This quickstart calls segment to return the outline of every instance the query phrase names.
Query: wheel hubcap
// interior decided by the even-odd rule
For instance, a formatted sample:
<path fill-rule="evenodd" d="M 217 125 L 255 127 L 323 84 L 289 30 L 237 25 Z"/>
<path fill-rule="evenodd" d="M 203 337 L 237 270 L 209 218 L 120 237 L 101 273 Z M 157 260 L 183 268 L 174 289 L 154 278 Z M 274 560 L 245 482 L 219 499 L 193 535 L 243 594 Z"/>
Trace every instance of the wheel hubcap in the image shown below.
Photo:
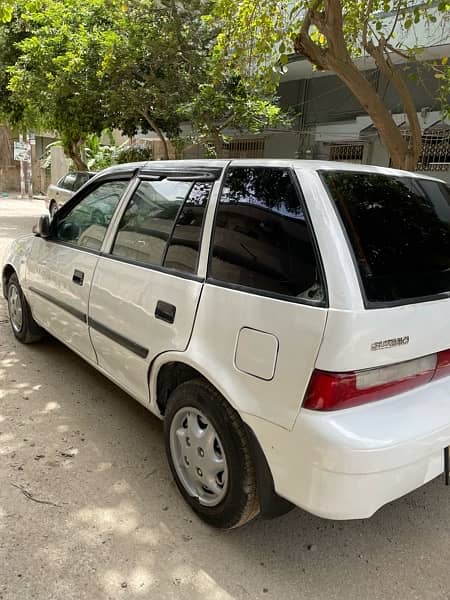
<path fill-rule="evenodd" d="M 192 496 L 198 498 L 200 504 L 207 506 L 215 506 L 225 497 L 228 487 L 228 466 L 221 441 L 216 431 L 209 420 L 198 409 L 191 407 L 184 407 L 175 414 L 170 427 L 170 447 L 173 463 L 178 476 L 185 490 Z"/>
<path fill-rule="evenodd" d="M 13 283 L 9 288 L 8 295 L 8 306 L 10 318 L 12 326 L 16 332 L 20 332 L 22 327 L 23 317 L 22 301 L 18 289 Z"/>

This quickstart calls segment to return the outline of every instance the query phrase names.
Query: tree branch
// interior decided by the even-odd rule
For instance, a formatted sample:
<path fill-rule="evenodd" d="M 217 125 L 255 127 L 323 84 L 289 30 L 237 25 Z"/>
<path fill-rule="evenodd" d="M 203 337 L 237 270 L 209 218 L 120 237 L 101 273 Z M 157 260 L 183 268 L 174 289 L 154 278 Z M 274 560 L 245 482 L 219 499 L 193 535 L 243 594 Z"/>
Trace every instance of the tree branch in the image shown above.
<path fill-rule="evenodd" d="M 321 48 L 312 41 L 310 37 L 309 31 L 311 27 L 313 14 L 321 3 L 323 0 L 315 0 L 309 9 L 305 13 L 300 31 L 294 42 L 294 48 L 297 53 L 300 53 L 310 60 L 310 62 L 320 69 L 325 70 L 329 68 L 325 55 Z"/>
<path fill-rule="evenodd" d="M 385 41 L 385 45 L 387 49 L 396 54 L 407 60 L 409 60 L 412 58 L 409 55 L 401 51 Z"/>
<path fill-rule="evenodd" d="M 325 10 L 320 13 L 314 11 L 312 15 L 312 22 L 326 38 L 328 47 L 334 55 L 347 62 L 350 58 L 345 41 L 343 29 L 343 20 L 342 13 L 343 9 L 341 0 L 326 0 L 325 6 Z"/>
<path fill-rule="evenodd" d="M 411 137 L 408 146 L 408 150 L 406 164 L 407 169 L 415 170 L 420 153 L 422 144 L 422 133 L 414 101 L 409 89 L 401 74 L 395 67 L 386 51 L 388 47 L 384 38 L 382 38 L 377 46 L 370 41 L 367 46 L 367 50 L 373 58 L 380 71 L 394 87 L 402 103 L 410 127 Z"/>
<path fill-rule="evenodd" d="M 401 2 L 399 2 L 396 14 L 393 25 L 389 34 L 385 39 L 386 44 L 391 38 L 396 28 L 398 21 L 400 13 L 402 6 L 401 7 Z"/>
<path fill-rule="evenodd" d="M 164 134 L 157 124 L 150 116 L 147 109 L 140 110 L 141 114 L 150 126 L 153 129 L 160 139 L 163 145 L 164 149 L 164 159 L 168 161 L 170 157 L 169 154 L 169 149 L 168 145 L 167 140 L 164 135 Z"/>
<path fill-rule="evenodd" d="M 362 37 L 363 47 L 365 48 L 367 44 L 367 33 L 369 24 L 370 16 L 372 10 L 373 0 L 368 0 L 367 7 L 365 13 L 364 27 L 363 28 Z"/>

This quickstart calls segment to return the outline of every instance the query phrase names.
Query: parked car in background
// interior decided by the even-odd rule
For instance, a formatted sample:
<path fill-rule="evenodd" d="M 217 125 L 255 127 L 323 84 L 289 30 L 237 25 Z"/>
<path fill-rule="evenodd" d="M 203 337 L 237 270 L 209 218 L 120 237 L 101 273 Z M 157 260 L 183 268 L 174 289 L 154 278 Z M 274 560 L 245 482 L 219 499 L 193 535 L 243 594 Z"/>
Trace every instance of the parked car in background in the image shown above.
<path fill-rule="evenodd" d="M 51 216 L 68 200 L 72 197 L 74 193 L 80 189 L 84 184 L 96 174 L 95 172 L 83 171 L 77 172 L 70 172 L 60 179 L 56 184 L 52 184 L 48 187 L 47 194 L 47 206 Z"/>
<path fill-rule="evenodd" d="M 113 167 L 98 174 L 50 219 L 42 216 L 33 235 L 14 241 L 1 276 L 14 335 L 23 343 L 38 341 L 47 330 L 164 421 L 166 452 L 173 476 L 184 499 L 205 522 L 220 528 L 238 527 L 254 517 L 279 515 L 294 504 L 318 516 L 333 519 L 365 519 L 386 504 L 449 470 L 450 416 L 450 204 L 448 188 L 442 181 L 413 173 L 372 166 L 316 161 L 250 160 L 138 162 Z"/>

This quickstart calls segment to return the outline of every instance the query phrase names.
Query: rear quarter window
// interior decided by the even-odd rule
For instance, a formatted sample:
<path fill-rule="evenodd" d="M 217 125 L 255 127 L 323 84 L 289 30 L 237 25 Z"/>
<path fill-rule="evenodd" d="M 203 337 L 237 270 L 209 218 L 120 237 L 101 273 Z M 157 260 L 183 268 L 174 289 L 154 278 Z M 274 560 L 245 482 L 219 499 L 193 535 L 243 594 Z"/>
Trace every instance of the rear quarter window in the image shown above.
<path fill-rule="evenodd" d="M 208 277 L 215 281 L 265 294 L 323 305 L 325 301 L 325 291 L 318 262 L 304 207 L 289 170 L 269 167 L 239 167 L 230 168 L 225 180 L 216 215 Z"/>
<path fill-rule="evenodd" d="M 388 303 L 401 304 L 450 295 L 450 207 L 448 187 L 443 183 L 414 177 L 344 171 L 321 172 L 321 176 L 337 209 L 355 256 L 367 306 L 373 307 Z"/>

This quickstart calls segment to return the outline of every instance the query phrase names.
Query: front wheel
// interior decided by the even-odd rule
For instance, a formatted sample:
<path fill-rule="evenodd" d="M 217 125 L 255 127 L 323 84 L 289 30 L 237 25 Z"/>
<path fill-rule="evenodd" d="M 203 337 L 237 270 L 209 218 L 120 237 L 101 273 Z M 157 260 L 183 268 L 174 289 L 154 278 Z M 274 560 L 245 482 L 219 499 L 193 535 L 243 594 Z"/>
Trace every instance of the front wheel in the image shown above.
<path fill-rule="evenodd" d="M 10 323 L 14 334 L 17 339 L 23 343 L 32 343 L 41 340 L 45 333 L 34 320 L 29 306 L 23 293 L 16 274 L 12 274 L 7 285 L 7 292 L 8 308 Z"/>
<path fill-rule="evenodd" d="M 259 514 L 259 503 L 257 493 L 255 471 L 251 460 L 248 440 L 243 424 L 238 415 L 228 404 L 215 388 L 201 378 L 183 383 L 175 389 L 169 400 L 165 421 L 165 439 L 168 461 L 177 486 L 186 501 L 203 521 L 218 528 L 229 529 L 243 525 Z"/>

